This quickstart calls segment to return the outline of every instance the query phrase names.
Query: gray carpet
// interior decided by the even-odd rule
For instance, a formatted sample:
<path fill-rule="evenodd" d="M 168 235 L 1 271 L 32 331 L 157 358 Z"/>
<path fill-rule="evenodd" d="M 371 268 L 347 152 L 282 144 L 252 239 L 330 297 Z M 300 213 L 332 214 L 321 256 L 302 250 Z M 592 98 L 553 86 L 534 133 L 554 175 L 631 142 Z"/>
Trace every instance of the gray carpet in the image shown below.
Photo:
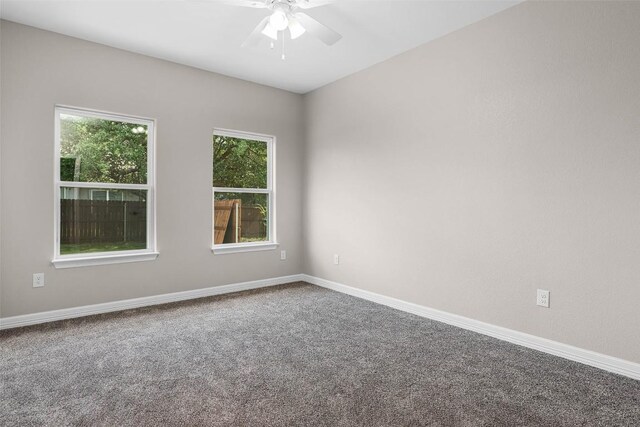
<path fill-rule="evenodd" d="M 60 322 L 0 332 L 0 426 L 51 425 L 115 425 L 364 426 L 468 426 L 565 425 L 640 426 L 640 381 L 636 381 L 303 283 Z"/>

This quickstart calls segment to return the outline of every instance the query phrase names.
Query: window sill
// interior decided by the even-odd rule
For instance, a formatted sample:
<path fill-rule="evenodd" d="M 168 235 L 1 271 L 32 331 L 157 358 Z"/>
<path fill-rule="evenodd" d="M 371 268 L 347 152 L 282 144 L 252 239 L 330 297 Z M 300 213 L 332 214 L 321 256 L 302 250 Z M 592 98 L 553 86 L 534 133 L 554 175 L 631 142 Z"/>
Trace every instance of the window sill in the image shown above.
<path fill-rule="evenodd" d="M 144 253 L 134 253 L 122 254 L 104 255 L 88 257 L 79 257 L 59 258 L 52 260 L 52 264 L 57 268 L 70 268 L 114 264 L 147 261 L 153 261 L 158 257 L 159 253 L 157 252 L 146 252 Z"/>
<path fill-rule="evenodd" d="M 278 243 L 267 242 L 265 243 L 237 244 L 216 245 L 212 249 L 212 251 L 215 255 L 226 254 L 259 251 L 274 250 L 279 246 Z"/>

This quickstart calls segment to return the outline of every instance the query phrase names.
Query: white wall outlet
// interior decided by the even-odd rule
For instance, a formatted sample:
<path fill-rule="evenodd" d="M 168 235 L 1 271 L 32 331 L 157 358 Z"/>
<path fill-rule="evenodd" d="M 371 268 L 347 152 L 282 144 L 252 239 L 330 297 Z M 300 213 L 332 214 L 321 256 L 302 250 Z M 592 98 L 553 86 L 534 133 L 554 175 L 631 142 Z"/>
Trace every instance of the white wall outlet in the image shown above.
<path fill-rule="evenodd" d="M 281 250 L 280 257 L 281 260 L 286 260 L 287 258 L 286 250 Z"/>
<path fill-rule="evenodd" d="M 549 308 L 550 304 L 550 291 L 546 290 L 538 289 L 537 292 L 537 305 L 540 306 L 544 307 Z"/>
<path fill-rule="evenodd" d="M 43 287 L 45 284 L 44 273 L 37 273 L 33 274 L 33 286 L 34 288 L 39 287 Z"/>
<path fill-rule="evenodd" d="M 339 265 L 340 261 L 340 257 L 339 254 L 334 254 L 333 261 L 334 265 Z"/>

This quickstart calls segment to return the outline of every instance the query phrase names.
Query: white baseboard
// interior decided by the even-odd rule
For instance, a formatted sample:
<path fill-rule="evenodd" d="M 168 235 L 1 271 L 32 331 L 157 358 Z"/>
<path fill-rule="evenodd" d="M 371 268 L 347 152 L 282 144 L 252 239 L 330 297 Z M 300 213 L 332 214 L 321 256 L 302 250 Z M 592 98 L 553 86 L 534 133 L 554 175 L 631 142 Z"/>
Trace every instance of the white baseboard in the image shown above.
<path fill-rule="evenodd" d="M 117 311 L 206 297 L 302 281 L 367 300 L 420 316 L 486 335 L 502 340 L 622 375 L 635 379 L 640 381 L 640 364 L 587 350 L 539 337 L 408 302 L 304 274 L 293 275 L 186 291 L 64 309 L 4 318 L 0 318 L 0 330 Z"/>
<path fill-rule="evenodd" d="M 260 288 L 301 281 L 303 276 L 299 274 L 295 275 L 239 283 L 180 292 L 138 298 L 91 305 L 16 316 L 4 318 L 0 318 L 0 330 L 86 316 L 130 309 L 199 298 L 230 293 L 247 290 Z"/>
<path fill-rule="evenodd" d="M 304 274 L 302 280 L 309 283 L 394 308 L 403 311 L 489 336 L 512 343 L 601 369 L 635 379 L 640 381 L 640 364 L 550 340 L 453 314 L 393 298 Z"/>

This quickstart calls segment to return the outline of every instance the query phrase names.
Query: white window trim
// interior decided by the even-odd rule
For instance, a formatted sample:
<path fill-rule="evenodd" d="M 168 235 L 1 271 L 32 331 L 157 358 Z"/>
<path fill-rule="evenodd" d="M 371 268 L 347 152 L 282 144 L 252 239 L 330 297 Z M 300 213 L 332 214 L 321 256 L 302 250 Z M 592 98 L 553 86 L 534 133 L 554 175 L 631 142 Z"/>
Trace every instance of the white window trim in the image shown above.
<path fill-rule="evenodd" d="M 276 165 L 276 136 L 242 131 L 216 128 L 212 131 L 214 136 L 223 136 L 258 141 L 267 143 L 267 189 L 240 188 L 218 187 L 212 187 L 212 201 L 216 191 L 222 192 L 253 193 L 267 194 L 268 198 L 268 231 L 269 235 L 266 241 L 231 244 L 220 244 L 216 245 L 212 243 L 212 251 L 215 255 L 259 251 L 272 250 L 278 248 L 276 224 L 276 181 L 275 177 Z M 211 231 L 211 236 L 213 236 L 214 228 L 213 218 L 215 218 L 215 212 L 212 212 Z"/>
<path fill-rule="evenodd" d="M 156 121 L 153 119 L 68 106 L 56 105 L 54 109 L 54 127 L 55 131 L 54 156 L 54 253 L 52 264 L 57 268 L 67 268 L 155 260 L 159 254 L 156 245 L 156 203 L 155 190 L 156 186 L 155 175 L 155 137 Z M 67 114 L 85 117 L 105 119 L 143 125 L 147 126 L 147 184 L 120 184 L 60 181 L 60 114 Z M 60 200 L 62 187 L 92 188 L 142 190 L 147 190 L 147 248 L 139 250 L 60 255 Z"/>

